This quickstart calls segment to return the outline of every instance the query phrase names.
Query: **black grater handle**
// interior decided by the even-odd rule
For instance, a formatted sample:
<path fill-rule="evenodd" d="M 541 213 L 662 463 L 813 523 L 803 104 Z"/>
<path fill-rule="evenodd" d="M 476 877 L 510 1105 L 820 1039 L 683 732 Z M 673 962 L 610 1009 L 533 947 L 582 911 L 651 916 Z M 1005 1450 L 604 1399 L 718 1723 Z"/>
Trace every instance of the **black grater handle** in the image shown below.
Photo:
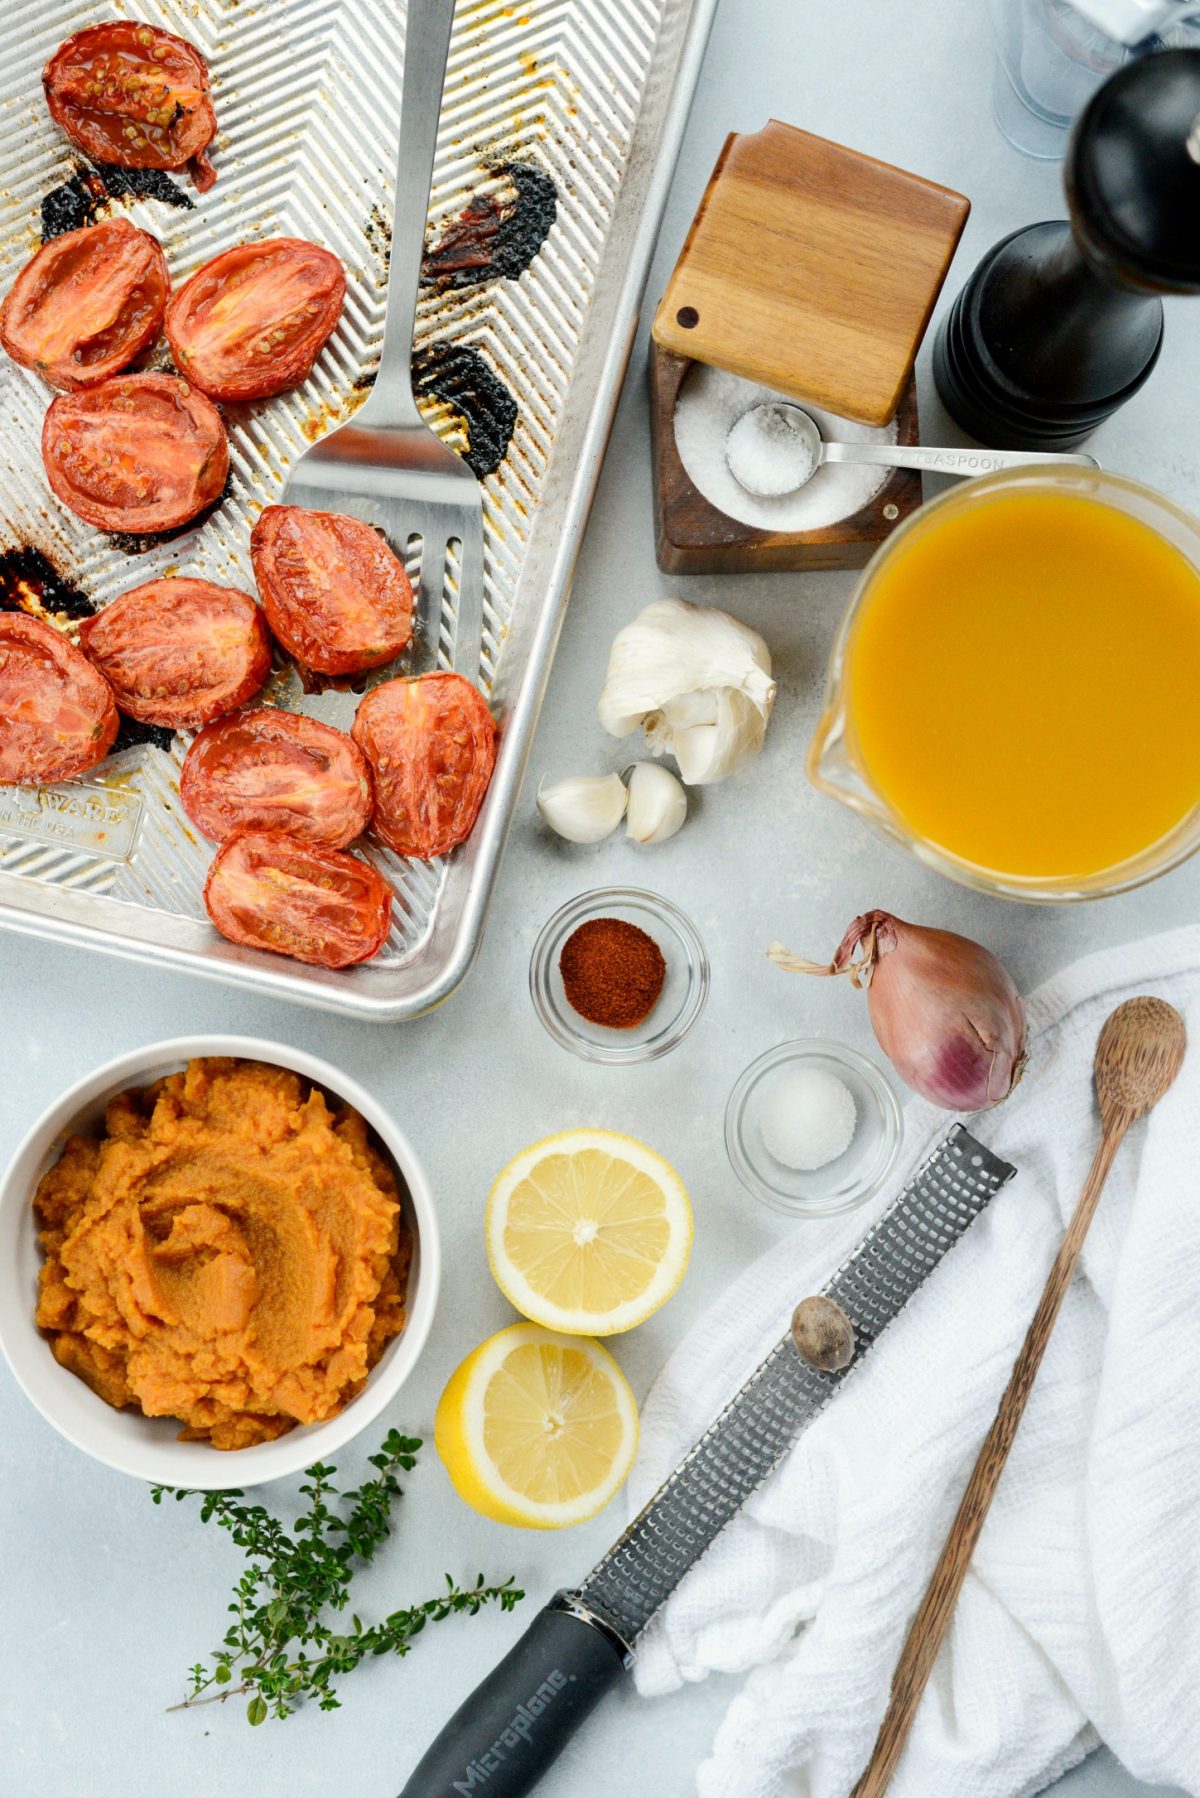
<path fill-rule="evenodd" d="M 399 1798 L 457 1798 L 461 1794 L 486 1793 L 487 1798 L 525 1798 L 606 1692 L 624 1676 L 632 1658 L 624 1643 L 570 1593 L 560 1593 L 536 1617 L 515 1646 L 460 1707 L 423 1756 Z"/>

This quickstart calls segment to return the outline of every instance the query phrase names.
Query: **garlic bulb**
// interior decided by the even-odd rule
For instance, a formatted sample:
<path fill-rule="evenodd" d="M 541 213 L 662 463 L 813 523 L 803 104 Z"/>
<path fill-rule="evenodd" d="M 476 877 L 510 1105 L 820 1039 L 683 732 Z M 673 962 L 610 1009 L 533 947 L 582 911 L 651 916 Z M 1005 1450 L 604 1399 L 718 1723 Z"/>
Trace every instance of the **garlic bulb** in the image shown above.
<path fill-rule="evenodd" d="M 615 638 L 598 708 L 601 725 L 612 735 L 622 737 L 643 725 L 648 746 L 654 754 L 673 754 L 687 785 L 709 784 L 721 780 L 759 754 L 776 693 L 767 644 L 754 630 L 722 611 L 668 598 L 651 604 Z"/>
<path fill-rule="evenodd" d="M 628 796 L 625 784 L 616 772 L 603 776 L 571 777 L 539 788 L 535 801 L 543 820 L 561 837 L 577 844 L 594 844 L 609 836 L 617 827 L 625 814 Z"/>
<path fill-rule="evenodd" d="M 666 841 L 682 827 L 687 815 L 687 798 L 685 789 L 673 773 L 656 763 L 642 762 L 634 765 L 628 774 L 627 836 L 640 844 L 654 844 Z"/>

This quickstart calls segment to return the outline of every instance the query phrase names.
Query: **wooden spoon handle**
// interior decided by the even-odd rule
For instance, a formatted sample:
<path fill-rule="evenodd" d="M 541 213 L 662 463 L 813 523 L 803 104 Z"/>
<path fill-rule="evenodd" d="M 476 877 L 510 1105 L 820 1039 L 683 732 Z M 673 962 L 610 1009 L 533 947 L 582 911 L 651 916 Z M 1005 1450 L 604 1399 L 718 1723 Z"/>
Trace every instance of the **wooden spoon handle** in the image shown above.
<path fill-rule="evenodd" d="M 910 1629 L 893 1677 L 891 1695 L 868 1765 L 853 1789 L 850 1798 L 881 1798 L 893 1775 L 952 1614 L 953 1609 L 1096 1208 L 1098 1199 L 1130 1119 L 1119 1115 L 1105 1129 L 1084 1186 L 992 1424 L 982 1446 L 941 1553 Z"/>

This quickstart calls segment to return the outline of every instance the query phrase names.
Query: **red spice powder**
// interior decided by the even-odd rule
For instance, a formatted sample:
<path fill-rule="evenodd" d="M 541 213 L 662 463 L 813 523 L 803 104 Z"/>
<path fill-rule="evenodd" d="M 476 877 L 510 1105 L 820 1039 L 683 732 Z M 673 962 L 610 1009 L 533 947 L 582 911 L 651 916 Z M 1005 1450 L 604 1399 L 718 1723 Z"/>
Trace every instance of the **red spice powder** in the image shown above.
<path fill-rule="evenodd" d="M 658 944 L 641 928 L 616 918 L 595 918 L 580 925 L 565 942 L 559 964 L 567 999 L 575 1011 L 592 1023 L 614 1029 L 635 1029 L 649 1016 L 660 996 L 666 976 L 666 963 Z"/>

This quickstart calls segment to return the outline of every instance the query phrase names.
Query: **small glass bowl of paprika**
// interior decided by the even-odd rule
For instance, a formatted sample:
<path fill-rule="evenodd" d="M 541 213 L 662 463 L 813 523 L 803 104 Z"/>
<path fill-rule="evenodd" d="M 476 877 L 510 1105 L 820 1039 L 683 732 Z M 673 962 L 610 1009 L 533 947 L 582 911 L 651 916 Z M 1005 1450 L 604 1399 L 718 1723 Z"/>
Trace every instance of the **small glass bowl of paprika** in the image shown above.
<path fill-rule="evenodd" d="M 690 920 L 670 902 L 647 890 L 618 887 L 589 891 L 568 902 L 552 916 L 539 935 L 531 958 L 530 987 L 534 1007 L 545 1028 L 558 1042 L 588 1061 L 622 1065 L 662 1057 L 678 1044 L 699 1016 L 708 994 L 710 970 L 703 944 Z"/>

